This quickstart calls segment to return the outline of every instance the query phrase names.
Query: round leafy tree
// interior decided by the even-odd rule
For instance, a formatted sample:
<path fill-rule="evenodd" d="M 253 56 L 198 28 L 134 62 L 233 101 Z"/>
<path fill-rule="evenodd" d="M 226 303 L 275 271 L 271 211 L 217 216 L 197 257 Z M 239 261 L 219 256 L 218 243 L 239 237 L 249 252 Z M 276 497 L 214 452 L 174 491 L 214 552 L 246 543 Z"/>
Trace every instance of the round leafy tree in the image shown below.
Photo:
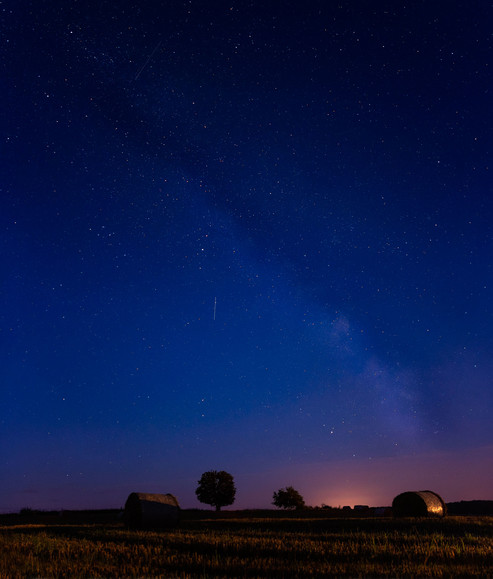
<path fill-rule="evenodd" d="M 225 471 L 209 471 L 202 474 L 198 482 L 198 486 L 195 492 L 199 501 L 206 504 L 216 507 L 216 511 L 220 511 L 221 507 L 233 504 L 235 499 L 236 489 L 234 483 L 233 476 Z"/>
<path fill-rule="evenodd" d="M 273 504 L 277 507 L 287 509 L 300 509 L 304 508 L 305 504 L 303 497 L 293 487 L 289 486 L 284 489 L 279 489 L 278 491 L 273 493 Z"/>

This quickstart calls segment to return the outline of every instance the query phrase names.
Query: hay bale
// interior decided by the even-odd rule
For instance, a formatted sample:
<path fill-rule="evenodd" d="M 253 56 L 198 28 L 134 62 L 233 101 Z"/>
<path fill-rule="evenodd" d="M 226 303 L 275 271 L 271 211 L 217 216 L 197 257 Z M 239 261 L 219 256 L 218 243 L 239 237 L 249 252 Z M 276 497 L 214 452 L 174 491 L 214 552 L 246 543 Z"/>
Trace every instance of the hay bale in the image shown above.
<path fill-rule="evenodd" d="M 392 512 L 394 517 L 444 517 L 446 513 L 446 506 L 443 500 L 438 494 L 431 491 L 409 491 L 398 495 L 394 499 L 392 505 Z"/>
<path fill-rule="evenodd" d="M 125 524 L 132 528 L 170 528 L 174 527 L 178 524 L 180 507 L 175 496 L 171 494 L 158 494 L 134 492 L 129 495 L 125 504 L 123 519 Z"/>

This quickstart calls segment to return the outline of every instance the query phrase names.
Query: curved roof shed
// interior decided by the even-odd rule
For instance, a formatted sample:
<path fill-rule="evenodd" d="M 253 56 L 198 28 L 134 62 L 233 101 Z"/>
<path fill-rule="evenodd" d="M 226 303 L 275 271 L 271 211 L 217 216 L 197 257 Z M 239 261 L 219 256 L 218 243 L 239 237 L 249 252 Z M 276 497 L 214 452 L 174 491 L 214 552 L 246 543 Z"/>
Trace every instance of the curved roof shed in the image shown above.
<path fill-rule="evenodd" d="M 158 528 L 168 528 L 176 526 L 179 521 L 179 514 L 180 508 L 177 500 L 175 496 L 171 494 L 158 494 L 134 492 L 130 494 L 126 501 L 123 518 L 126 525 L 132 528 L 143 528 L 147 527 Z"/>
<path fill-rule="evenodd" d="M 427 490 L 425 491 L 411 491 L 400 494 L 394 498 L 392 505 L 393 517 L 443 517 L 446 513 L 446 505 L 442 498 L 436 493 Z"/>

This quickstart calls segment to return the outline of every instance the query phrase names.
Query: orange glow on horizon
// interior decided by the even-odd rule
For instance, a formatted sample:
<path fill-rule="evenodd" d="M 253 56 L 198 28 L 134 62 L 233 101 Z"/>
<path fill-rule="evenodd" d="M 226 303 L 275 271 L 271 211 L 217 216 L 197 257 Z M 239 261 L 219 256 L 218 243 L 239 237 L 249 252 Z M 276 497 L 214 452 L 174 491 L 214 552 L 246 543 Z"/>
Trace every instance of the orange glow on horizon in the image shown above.
<path fill-rule="evenodd" d="M 385 505 L 375 504 L 374 495 L 366 489 L 359 492 L 357 490 L 351 489 L 351 491 L 344 490 L 338 491 L 336 490 L 314 493 L 314 497 L 312 501 L 313 506 L 319 506 L 326 505 L 330 507 L 337 508 L 347 506 L 354 508 L 355 505 L 367 505 L 371 507 Z"/>

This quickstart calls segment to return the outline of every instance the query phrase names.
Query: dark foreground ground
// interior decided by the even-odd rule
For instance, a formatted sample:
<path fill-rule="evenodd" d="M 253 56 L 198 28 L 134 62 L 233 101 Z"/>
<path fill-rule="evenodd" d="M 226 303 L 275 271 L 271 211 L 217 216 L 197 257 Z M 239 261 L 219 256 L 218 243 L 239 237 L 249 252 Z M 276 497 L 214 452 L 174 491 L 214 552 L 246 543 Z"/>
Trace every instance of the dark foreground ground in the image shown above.
<path fill-rule="evenodd" d="M 180 527 L 169 531 L 125 529 L 119 518 L 119 511 L 65 511 L 60 514 L 25 511 L 20 515 L 0 515 L 0 577 L 161 577 L 172 578 L 217 577 L 408 577 L 493 576 L 493 516 L 449 516 L 443 519 L 401 519 L 356 515 L 344 517 L 322 510 L 309 510 L 301 512 L 257 511 L 227 511 L 220 513 L 198 510 L 183 510 Z"/>

